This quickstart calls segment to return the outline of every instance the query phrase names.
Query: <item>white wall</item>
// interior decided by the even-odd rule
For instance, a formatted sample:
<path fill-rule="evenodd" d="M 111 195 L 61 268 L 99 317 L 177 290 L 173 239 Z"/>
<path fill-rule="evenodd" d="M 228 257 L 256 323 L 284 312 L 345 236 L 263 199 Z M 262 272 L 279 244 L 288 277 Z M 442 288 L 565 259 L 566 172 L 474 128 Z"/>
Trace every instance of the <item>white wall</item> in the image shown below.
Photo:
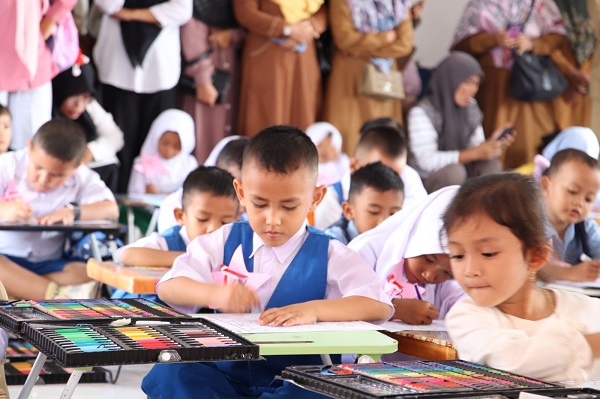
<path fill-rule="evenodd" d="M 417 48 L 416 59 L 422 66 L 428 68 L 436 66 L 447 54 L 453 38 L 458 23 L 469 0 L 426 0 L 421 23 L 416 30 L 415 35 L 415 45 Z"/>

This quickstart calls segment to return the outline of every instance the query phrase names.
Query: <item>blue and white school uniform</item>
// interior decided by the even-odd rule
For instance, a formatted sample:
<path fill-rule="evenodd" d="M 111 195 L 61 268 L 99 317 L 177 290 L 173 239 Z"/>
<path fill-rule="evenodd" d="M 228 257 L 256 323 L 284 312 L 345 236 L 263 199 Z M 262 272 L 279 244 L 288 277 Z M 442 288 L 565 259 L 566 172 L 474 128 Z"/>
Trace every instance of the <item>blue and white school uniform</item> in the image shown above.
<path fill-rule="evenodd" d="M 268 308 L 321 299 L 331 299 L 352 296 L 365 296 L 390 305 L 390 316 L 393 309 L 390 302 L 381 289 L 378 279 L 358 255 L 320 231 L 303 225 L 300 230 L 284 244 L 278 247 L 267 246 L 245 221 L 227 225 L 212 233 L 198 237 L 189 245 L 187 253 L 177 259 L 172 270 L 165 275 L 158 284 L 175 277 L 186 277 L 205 283 L 213 283 L 212 274 L 221 270 L 221 265 L 243 264 L 248 272 L 267 274 L 271 277 L 256 290 L 262 305 L 253 312 L 261 312 Z M 263 362 L 239 362 L 193 363 L 155 366 L 144 379 L 141 387 L 152 398 L 218 398 L 261 397 L 312 398 L 323 397 L 272 379 L 286 366 L 297 364 L 321 364 L 320 357 L 304 356 L 278 356 Z M 184 307 L 171 304 L 177 310 L 190 313 L 197 311 L 200 307 Z"/>
<path fill-rule="evenodd" d="M 27 181 L 27 166 L 29 162 L 29 156 L 27 148 L 19 151 L 10 152 L 0 155 L 0 193 L 5 194 L 7 190 L 16 189 L 18 196 L 33 209 L 35 219 L 63 208 L 70 203 L 84 205 L 107 200 L 115 201 L 114 196 L 97 174 L 86 166 L 81 166 L 60 186 L 49 192 L 38 192 L 31 189 Z M 58 260 L 63 258 L 65 234 L 60 232 L 26 232 L 0 231 L 0 253 L 18 258 L 23 258 L 31 262 L 32 271 L 42 275 L 52 272 L 61 271 L 64 266 L 56 265 L 36 269 L 36 264 L 43 262 Z"/>

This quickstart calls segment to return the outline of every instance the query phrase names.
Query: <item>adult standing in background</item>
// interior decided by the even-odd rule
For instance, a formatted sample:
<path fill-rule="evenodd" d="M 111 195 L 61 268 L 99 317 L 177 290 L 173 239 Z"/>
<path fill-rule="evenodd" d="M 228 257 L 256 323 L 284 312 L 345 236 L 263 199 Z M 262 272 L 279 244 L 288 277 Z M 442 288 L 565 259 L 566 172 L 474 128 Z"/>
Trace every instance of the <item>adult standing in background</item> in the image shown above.
<path fill-rule="evenodd" d="M 212 48 L 214 49 L 212 55 L 184 68 L 185 74 L 193 78 L 196 88 L 195 96 L 184 93 L 182 101 L 182 109 L 191 115 L 194 119 L 196 139 L 195 155 L 199 163 L 203 163 L 217 143 L 225 137 L 237 132 L 237 123 L 240 73 L 239 52 L 243 39 L 243 31 L 238 29 L 215 29 L 210 27 L 196 18 L 192 18 L 188 23 L 181 27 L 181 42 L 183 55 L 185 60 L 192 60 L 204 54 Z M 217 103 L 219 94 L 212 82 L 212 78 L 215 68 L 226 71 L 230 74 L 230 87 L 226 96 L 221 102 Z"/>
<path fill-rule="evenodd" d="M 179 79 L 181 68 L 181 53 L 179 27 L 187 22 L 192 17 L 192 0 L 95 0 L 95 4 L 105 12 L 93 53 L 98 72 L 98 77 L 102 85 L 102 98 L 104 108 L 113 115 L 115 121 L 123 131 L 125 146 L 119 154 L 121 165 L 119 192 L 126 192 L 134 158 L 138 155 L 153 120 L 164 110 L 174 108 L 176 104 L 175 87 Z M 132 8 L 140 5 L 144 4 L 143 8 Z"/>
<path fill-rule="evenodd" d="M 77 0 L 54 0 L 51 6 L 49 0 L 2 0 L 0 4 L 0 24 L 3 33 L 0 37 L 0 103 L 8 107 L 12 116 L 12 128 L 13 134 L 11 148 L 16 149 L 24 148 L 27 140 L 33 137 L 38 128 L 51 118 L 52 102 L 51 79 L 59 72 L 52 60 L 52 54 L 45 42 L 74 6 Z"/>
<path fill-rule="evenodd" d="M 240 94 L 240 107 L 238 131 L 242 135 L 252 136 L 265 127 L 277 124 L 289 124 L 304 129 L 316 121 L 321 101 L 321 76 L 317 61 L 316 47 L 314 41 L 328 27 L 324 0 L 233 0 L 235 15 L 240 25 L 248 30 L 242 58 L 242 84 Z"/>
<path fill-rule="evenodd" d="M 590 81 L 590 87 L 589 91 L 591 100 L 591 128 L 600 140 L 600 55 L 592 58 L 592 63 Z M 596 36 L 598 39 L 600 36 L 600 0 L 588 0 L 589 14 L 590 22 Z M 596 40 L 595 49 L 595 54 L 600 54 L 600 40 Z"/>
<path fill-rule="evenodd" d="M 554 114 L 557 119 L 557 130 L 563 130 L 571 126 L 590 126 L 591 120 L 591 101 L 589 93 L 590 79 L 592 67 L 592 58 L 595 52 L 596 38 L 588 6 L 588 0 L 554 0 L 558 7 L 562 16 L 562 23 L 566 31 L 566 39 L 563 43 L 552 55 L 552 59 L 570 83 L 564 93 L 553 102 Z"/>
<path fill-rule="evenodd" d="M 552 100 L 531 102 L 517 100 L 510 95 L 510 75 L 513 62 L 511 51 L 516 48 L 518 52 L 531 51 L 535 54 L 550 55 L 564 43 L 565 39 L 560 12 L 553 0 L 470 0 L 456 31 L 453 48 L 470 54 L 478 60 L 485 74 L 477 98 L 484 115 L 483 128 L 486 133 L 490 134 L 510 121 L 518 132 L 514 143 L 504 154 L 503 160 L 505 168 L 514 168 L 532 160 L 542 137 L 556 130 L 556 119 L 553 113 Z M 525 26 L 520 26 L 526 20 Z"/>
<path fill-rule="evenodd" d="M 384 100 L 360 94 L 359 89 L 362 84 L 366 65 L 371 62 L 383 73 L 397 68 L 395 59 L 410 55 L 413 48 L 413 28 L 408 5 L 402 0 L 331 0 L 330 4 L 331 26 L 335 47 L 332 63 L 332 72 L 329 80 L 326 94 L 324 119 L 338 128 L 342 134 L 345 152 L 352 153 L 359 138 L 359 129 L 365 121 L 381 117 L 389 117 L 402 121 L 401 100 Z"/>

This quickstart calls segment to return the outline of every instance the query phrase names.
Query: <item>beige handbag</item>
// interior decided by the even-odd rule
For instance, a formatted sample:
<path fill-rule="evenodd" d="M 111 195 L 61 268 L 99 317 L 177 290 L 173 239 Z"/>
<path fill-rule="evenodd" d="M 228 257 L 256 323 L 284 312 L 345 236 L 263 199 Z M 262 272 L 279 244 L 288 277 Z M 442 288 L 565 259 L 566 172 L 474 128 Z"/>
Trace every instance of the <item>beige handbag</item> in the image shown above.
<path fill-rule="evenodd" d="M 378 70 L 371 62 L 366 64 L 362 86 L 360 88 L 360 93 L 363 95 L 370 96 L 385 100 L 400 100 L 405 98 L 405 96 L 402 75 L 400 71 L 396 70 L 391 70 L 389 74 L 386 75 Z"/>

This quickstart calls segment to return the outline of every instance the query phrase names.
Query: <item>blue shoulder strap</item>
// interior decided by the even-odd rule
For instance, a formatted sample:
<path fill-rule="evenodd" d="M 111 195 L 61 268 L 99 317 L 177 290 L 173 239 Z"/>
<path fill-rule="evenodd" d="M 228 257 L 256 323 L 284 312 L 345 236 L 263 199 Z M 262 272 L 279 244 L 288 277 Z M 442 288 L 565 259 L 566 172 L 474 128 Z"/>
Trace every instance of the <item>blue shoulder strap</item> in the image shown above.
<path fill-rule="evenodd" d="M 344 198 L 341 181 L 339 181 L 328 186 L 335 190 L 338 196 L 338 199 L 340 206 L 344 200 Z"/>
<path fill-rule="evenodd" d="M 225 243 L 224 252 L 223 264 L 229 265 L 232 257 L 241 243 L 242 247 L 242 251 L 246 268 L 249 272 L 253 272 L 253 258 L 249 258 L 253 250 L 253 235 L 254 233 L 248 222 L 234 222 L 231 231 Z"/>
<path fill-rule="evenodd" d="M 184 241 L 179 234 L 182 226 L 177 225 L 168 229 L 161 233 L 161 236 L 163 236 L 167 242 L 168 250 L 171 251 L 186 252 L 186 245 Z"/>

